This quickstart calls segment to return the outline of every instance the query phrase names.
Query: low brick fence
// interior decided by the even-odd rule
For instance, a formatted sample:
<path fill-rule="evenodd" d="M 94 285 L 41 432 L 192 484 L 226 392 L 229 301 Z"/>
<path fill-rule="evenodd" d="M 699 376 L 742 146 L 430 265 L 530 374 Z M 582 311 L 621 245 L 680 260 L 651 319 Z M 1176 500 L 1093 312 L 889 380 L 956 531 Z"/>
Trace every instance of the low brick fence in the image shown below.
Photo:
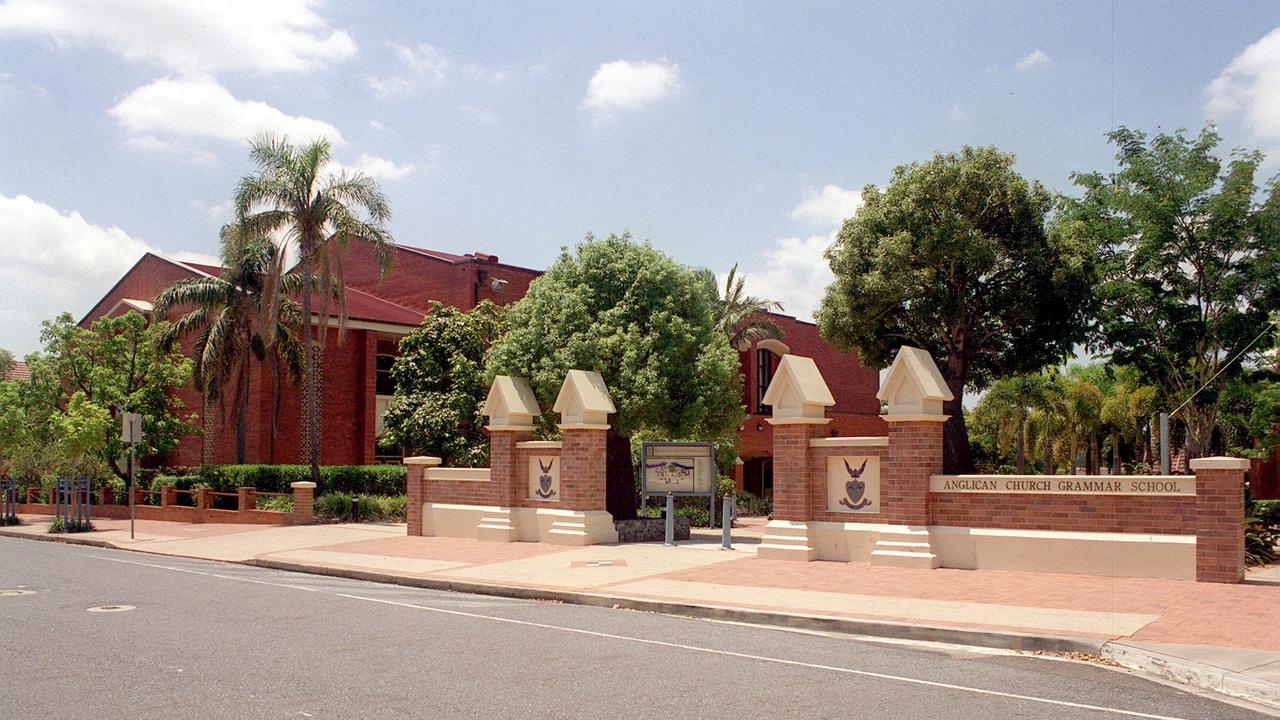
<path fill-rule="evenodd" d="M 234 493 L 213 491 L 207 488 L 184 490 L 169 486 L 154 490 L 134 489 L 134 510 L 136 519 L 174 522 L 279 525 L 305 524 L 313 521 L 314 483 L 306 482 L 291 483 L 292 493 L 261 492 L 251 487 L 241 487 Z M 128 519 L 131 513 L 126 497 L 118 497 L 108 488 L 99 492 L 90 506 L 90 515 L 95 518 Z M 17 502 L 17 513 L 53 515 L 54 509 L 51 504 L 38 502 L 41 492 L 38 488 L 28 487 L 25 491 L 25 502 Z M 259 510 L 256 506 L 258 497 L 293 497 L 293 512 Z M 235 510 L 214 507 L 218 498 L 235 499 Z"/>
<path fill-rule="evenodd" d="M 827 437 L 825 410 L 834 401 L 813 361 L 785 355 L 768 393 L 774 413 L 774 518 L 767 527 L 758 555 L 766 559 L 847 561 L 916 568 L 996 569 L 1239 583 L 1244 573 L 1244 483 L 1248 460 L 1223 457 L 1193 459 L 1189 465 L 1194 475 L 1148 476 L 996 475 L 943 475 L 943 427 L 949 417 L 940 411 L 951 395 L 926 352 L 903 347 L 885 379 L 879 397 L 888 404 L 884 437 Z"/>

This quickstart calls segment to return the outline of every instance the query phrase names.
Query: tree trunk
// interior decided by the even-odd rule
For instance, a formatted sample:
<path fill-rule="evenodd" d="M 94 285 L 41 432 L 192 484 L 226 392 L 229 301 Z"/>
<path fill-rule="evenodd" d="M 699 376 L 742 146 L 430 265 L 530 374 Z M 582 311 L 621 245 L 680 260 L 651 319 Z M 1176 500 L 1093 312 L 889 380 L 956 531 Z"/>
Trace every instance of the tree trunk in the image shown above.
<path fill-rule="evenodd" d="M 973 472 L 973 462 L 963 410 L 963 392 L 967 377 L 967 364 L 962 357 L 949 357 L 942 371 L 944 379 L 954 398 L 943 403 L 943 413 L 949 416 L 943 425 L 944 472 L 948 474 L 967 474 Z"/>
<path fill-rule="evenodd" d="M 319 462 L 319 445 L 320 437 L 316 399 L 316 381 L 313 362 L 314 350 L 312 343 L 312 274 L 313 259 L 309 248 L 303 248 L 302 257 L 303 286 L 302 291 L 302 324 L 304 352 L 304 415 L 307 420 L 308 430 L 306 441 L 309 448 L 309 454 L 311 481 L 319 485 L 320 481 Z"/>
<path fill-rule="evenodd" d="M 635 469 L 632 460 L 630 438 L 611 429 L 606 434 L 606 473 L 605 482 L 606 508 L 615 520 L 634 519 L 637 515 L 637 495 Z"/>
<path fill-rule="evenodd" d="M 1073 432 L 1070 439 L 1069 445 L 1068 474 L 1073 475 L 1077 475 L 1077 467 L 1076 463 L 1078 451 L 1078 439 L 1074 432 Z"/>
<path fill-rule="evenodd" d="M 1025 439 L 1025 420 L 1019 424 L 1015 438 L 1016 450 L 1015 457 L 1016 469 L 1018 474 L 1025 474 L 1026 466 Z"/>
<path fill-rule="evenodd" d="M 1090 433 L 1089 458 L 1089 475 L 1098 475 L 1100 471 L 1100 454 L 1099 435 L 1096 430 Z"/>
<path fill-rule="evenodd" d="M 1047 475 L 1056 474 L 1056 469 L 1053 462 L 1053 447 L 1052 436 L 1046 427 L 1044 438 L 1043 473 Z"/>
<path fill-rule="evenodd" d="M 1122 464 L 1120 454 L 1120 447 L 1119 434 L 1114 431 L 1111 434 L 1112 447 L 1111 460 L 1111 474 L 1118 475 L 1123 475 Z"/>

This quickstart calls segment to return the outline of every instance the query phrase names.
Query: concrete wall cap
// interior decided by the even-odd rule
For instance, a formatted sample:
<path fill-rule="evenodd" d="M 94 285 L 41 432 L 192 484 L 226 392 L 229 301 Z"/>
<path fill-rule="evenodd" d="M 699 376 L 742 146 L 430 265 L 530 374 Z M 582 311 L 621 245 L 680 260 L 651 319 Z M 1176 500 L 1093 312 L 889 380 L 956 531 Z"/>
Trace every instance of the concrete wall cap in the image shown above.
<path fill-rule="evenodd" d="M 316 483 L 309 481 L 297 481 L 289 483 L 292 489 L 312 489 L 316 488 Z"/>
<path fill-rule="evenodd" d="M 520 449 L 557 449 L 562 447 L 562 441 L 538 440 L 530 440 L 528 441 L 520 441 L 516 443 L 516 447 Z"/>
<path fill-rule="evenodd" d="M 812 425 L 824 425 L 832 422 L 832 418 L 796 417 L 788 417 L 786 418 L 765 418 L 765 422 L 771 425 L 801 425 L 805 424 Z"/>
<path fill-rule="evenodd" d="M 813 358 L 788 354 L 782 356 L 777 370 L 767 389 L 763 399 L 764 403 L 770 405 L 781 405 L 789 403 L 796 405 L 814 405 L 829 407 L 834 405 L 835 401 Z"/>
<path fill-rule="evenodd" d="M 1189 467 L 1193 470 L 1239 470 L 1243 471 L 1248 470 L 1251 466 L 1250 460 L 1243 458 L 1237 458 L 1231 457 L 1219 456 L 1215 457 L 1196 458 L 1189 461 Z"/>
<path fill-rule="evenodd" d="M 428 456 L 414 456 L 404 458 L 402 462 L 406 465 L 414 465 L 437 466 L 442 464 L 442 459 L 438 457 Z"/>

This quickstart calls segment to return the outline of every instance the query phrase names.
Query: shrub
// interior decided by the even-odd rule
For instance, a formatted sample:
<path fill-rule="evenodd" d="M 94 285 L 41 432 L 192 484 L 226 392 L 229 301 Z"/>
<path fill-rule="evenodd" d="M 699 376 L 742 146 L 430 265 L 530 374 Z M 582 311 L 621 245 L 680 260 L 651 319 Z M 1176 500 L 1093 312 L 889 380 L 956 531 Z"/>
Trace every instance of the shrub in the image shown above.
<path fill-rule="evenodd" d="M 1245 521 L 1245 556 L 1246 564 L 1259 566 L 1269 564 L 1275 560 L 1277 542 L 1280 538 L 1280 533 L 1275 528 L 1259 522 L 1257 518 L 1250 518 Z"/>
<path fill-rule="evenodd" d="M 709 527 L 709 511 L 706 497 L 679 497 L 674 499 L 674 516 L 688 518 L 691 526 Z M 665 510 L 665 498 L 655 497 L 657 504 L 649 504 L 639 513 L 639 517 L 652 518 L 662 518 Z"/>
<path fill-rule="evenodd" d="M 317 517 L 349 521 L 353 519 L 353 499 L 355 502 L 359 521 L 402 521 L 406 518 L 407 500 L 406 495 L 380 495 L 354 494 L 343 492 L 331 492 L 317 498 L 314 507 L 314 512 Z"/>
<path fill-rule="evenodd" d="M 275 496 L 257 496 L 255 509 L 259 510 L 290 513 L 293 511 L 294 506 L 293 497 Z"/>
<path fill-rule="evenodd" d="M 183 490 L 204 486 L 220 492 L 234 492 L 238 487 L 249 486 L 265 492 L 291 492 L 290 483 L 310 480 L 310 468 L 306 465 L 216 465 L 170 470 L 152 476 L 149 487 L 154 490 L 169 484 Z M 317 495 L 334 492 L 390 496 L 402 494 L 406 486 L 406 468 L 402 465 L 365 465 L 361 466 L 321 466 L 320 471 L 321 479 L 316 489 Z"/>
<path fill-rule="evenodd" d="M 748 492 L 743 492 L 737 496 L 736 504 L 738 516 L 770 516 L 772 513 L 772 499 L 762 498 Z"/>
<path fill-rule="evenodd" d="M 48 533 L 53 534 L 87 532 L 95 529 L 90 522 L 83 522 L 75 519 L 65 520 L 61 517 L 55 517 L 48 528 Z"/>
<path fill-rule="evenodd" d="M 1269 527 L 1275 527 L 1280 526 L 1280 500 L 1251 500 L 1247 509 L 1246 513 L 1250 518 L 1254 518 L 1260 523 Z"/>

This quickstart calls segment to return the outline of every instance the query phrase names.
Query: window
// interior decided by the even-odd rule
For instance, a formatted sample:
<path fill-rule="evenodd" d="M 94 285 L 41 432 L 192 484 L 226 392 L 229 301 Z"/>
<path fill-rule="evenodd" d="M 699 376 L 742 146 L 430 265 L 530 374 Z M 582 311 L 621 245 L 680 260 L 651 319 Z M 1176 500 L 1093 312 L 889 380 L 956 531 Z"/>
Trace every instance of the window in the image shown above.
<path fill-rule="evenodd" d="M 771 407 L 765 404 L 764 397 L 773 375 L 773 354 L 769 349 L 759 348 L 756 351 L 756 414 L 771 414 Z"/>
<path fill-rule="evenodd" d="M 375 391 L 376 395 L 394 395 L 395 385 L 391 375 L 391 369 L 395 361 L 395 356 L 378 354 L 376 357 L 375 374 Z"/>

